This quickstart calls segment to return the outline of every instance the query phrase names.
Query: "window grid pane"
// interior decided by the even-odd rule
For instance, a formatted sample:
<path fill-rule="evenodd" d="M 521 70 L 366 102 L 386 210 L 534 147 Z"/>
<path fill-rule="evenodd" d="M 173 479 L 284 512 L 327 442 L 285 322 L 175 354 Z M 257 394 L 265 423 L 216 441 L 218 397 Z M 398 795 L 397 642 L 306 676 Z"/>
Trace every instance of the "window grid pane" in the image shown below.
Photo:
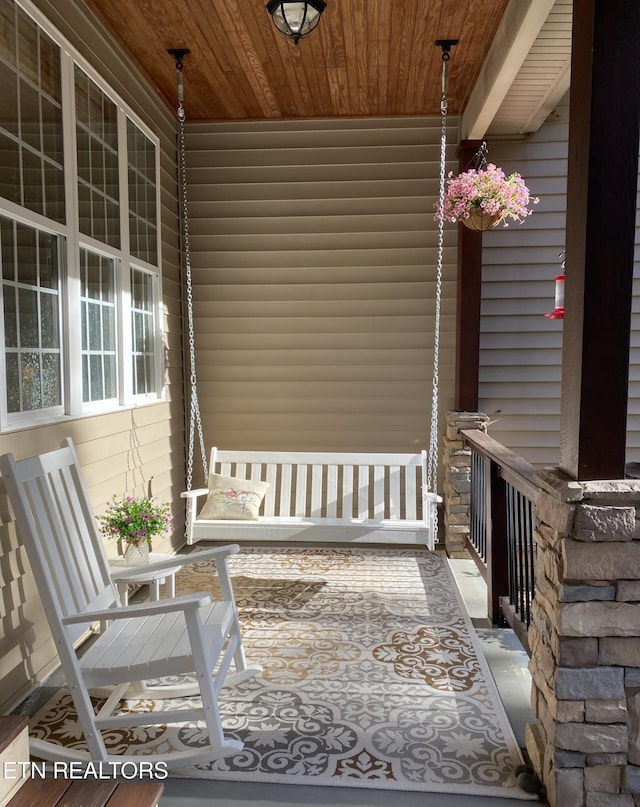
<path fill-rule="evenodd" d="M 153 265 L 157 265 L 157 223 L 155 167 L 155 146 L 133 122 L 127 119 L 127 144 L 129 203 L 130 248 L 132 255 Z"/>
<path fill-rule="evenodd" d="M 75 95 L 79 208 L 79 227 L 81 232 L 115 248 L 120 246 L 117 122 L 117 107 L 84 72 L 80 67 L 75 65 Z"/>
<path fill-rule="evenodd" d="M 85 403 L 107 400 L 117 396 L 117 387 L 116 374 L 117 368 L 115 330 L 115 260 L 82 249 L 80 254 L 81 266 L 81 303 L 83 399 Z"/>
<path fill-rule="evenodd" d="M 2 288 L 4 301 L 7 408 L 9 414 L 57 407 L 62 404 L 59 275 L 57 263 L 57 237 L 2 218 L 0 230 L 0 247 L 3 258 Z"/>
<path fill-rule="evenodd" d="M 153 278 L 150 274 L 132 268 L 131 275 L 131 297 L 132 301 L 133 391 L 135 395 L 155 393 L 156 389 L 155 366 L 156 355 L 155 350 L 155 296 Z"/>
<path fill-rule="evenodd" d="M 0 82 L 2 89 L 0 96 L 0 192 L 3 197 L 58 222 L 64 222 L 63 130 L 61 104 L 60 48 L 37 25 L 31 18 L 14 4 L 3 1 L 0 20 L 3 59 L 0 63 Z"/>

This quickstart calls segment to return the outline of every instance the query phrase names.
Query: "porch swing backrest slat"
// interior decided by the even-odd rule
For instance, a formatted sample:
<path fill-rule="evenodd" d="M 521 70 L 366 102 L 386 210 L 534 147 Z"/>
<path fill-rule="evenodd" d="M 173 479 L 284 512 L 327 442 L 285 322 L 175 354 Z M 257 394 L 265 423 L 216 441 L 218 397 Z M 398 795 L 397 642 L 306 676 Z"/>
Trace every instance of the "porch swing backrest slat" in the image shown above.
<path fill-rule="evenodd" d="M 390 467 L 389 472 L 389 488 L 390 518 L 393 519 L 397 519 L 401 518 L 400 503 L 400 480 L 401 470 L 399 466 L 395 465 Z"/>

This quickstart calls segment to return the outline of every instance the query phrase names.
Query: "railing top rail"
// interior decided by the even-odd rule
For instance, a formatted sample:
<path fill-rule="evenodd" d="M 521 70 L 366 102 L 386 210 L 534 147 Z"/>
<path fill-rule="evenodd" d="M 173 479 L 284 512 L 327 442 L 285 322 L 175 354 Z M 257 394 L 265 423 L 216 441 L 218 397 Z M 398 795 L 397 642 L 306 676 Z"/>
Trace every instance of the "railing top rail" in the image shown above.
<path fill-rule="evenodd" d="M 536 470 L 529 462 L 498 442 L 486 433 L 478 429 L 460 430 L 466 445 L 473 449 L 479 455 L 489 459 L 500 467 L 500 474 L 503 479 L 528 498 L 535 502 L 539 490 L 539 486 L 535 478 Z"/>

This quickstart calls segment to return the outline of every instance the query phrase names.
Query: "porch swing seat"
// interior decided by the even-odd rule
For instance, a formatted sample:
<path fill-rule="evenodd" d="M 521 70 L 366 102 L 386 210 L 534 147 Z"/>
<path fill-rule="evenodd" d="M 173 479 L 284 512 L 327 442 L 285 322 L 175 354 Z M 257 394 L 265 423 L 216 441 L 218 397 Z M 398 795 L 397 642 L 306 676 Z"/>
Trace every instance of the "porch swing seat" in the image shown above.
<path fill-rule="evenodd" d="M 67 749 L 45 741 L 31 740 L 31 753 L 46 760 L 119 761 L 136 759 L 135 755 L 113 755 L 108 752 L 101 732 L 164 723 L 203 722 L 209 743 L 193 750 L 144 755 L 144 760 L 179 767 L 208 761 L 241 749 L 243 744 L 224 735 L 218 703 L 222 686 L 257 674 L 261 667 L 246 664 L 227 559 L 240 550 L 236 544 L 149 564 L 149 571 L 209 560 L 215 561 L 223 599 L 215 602 L 209 592 L 195 593 L 157 601 L 122 606 L 116 586 L 111 580 L 107 558 L 71 439 L 65 440 L 59 450 L 17 461 L 10 453 L 0 457 L 0 471 L 13 509 L 17 530 L 25 547 L 89 752 Z M 135 714 L 118 713 L 118 703 L 129 694 L 149 699 L 199 695 L 202 705 L 193 699 L 183 709 Z M 96 623 L 103 627 L 85 653 L 77 653 L 76 646 Z M 106 702 L 96 714 L 90 698 L 91 691 L 106 688 Z M 175 683 L 175 676 L 188 676 L 184 683 Z"/>
<path fill-rule="evenodd" d="M 425 451 L 416 454 L 396 453 L 338 453 L 223 450 L 213 447 L 209 466 L 213 475 L 231 480 L 233 497 L 242 496 L 243 479 L 269 483 L 256 518 L 208 518 L 199 504 L 208 494 L 219 491 L 201 487 L 181 494 L 187 501 L 187 541 L 191 544 L 201 540 L 243 541 L 301 541 L 313 543 L 361 543 L 419 545 L 432 549 L 437 539 L 437 506 L 441 498 L 427 490 L 427 456 Z"/>

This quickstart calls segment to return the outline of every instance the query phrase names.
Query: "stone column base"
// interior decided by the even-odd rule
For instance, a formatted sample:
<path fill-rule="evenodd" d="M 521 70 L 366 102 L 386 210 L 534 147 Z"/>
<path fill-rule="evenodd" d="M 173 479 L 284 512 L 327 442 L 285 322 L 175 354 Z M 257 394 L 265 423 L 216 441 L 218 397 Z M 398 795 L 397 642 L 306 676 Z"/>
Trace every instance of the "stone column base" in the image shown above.
<path fill-rule="evenodd" d="M 555 471 L 538 471 L 537 478 L 541 490 L 536 501 L 536 590 L 529 633 L 531 651 L 532 701 L 538 722 L 528 727 L 526 743 L 531 762 L 544 785 L 550 807 L 638 807 L 640 799 L 640 483 L 624 480 L 576 482 Z"/>
<path fill-rule="evenodd" d="M 475 412 L 463 412 L 449 411 L 446 416 L 446 433 L 444 439 L 443 461 L 445 468 L 445 477 L 443 486 L 444 534 L 446 552 L 451 558 L 471 557 L 466 546 L 470 531 L 471 451 L 464 447 L 460 433 L 462 429 L 479 429 L 486 432 L 486 425 L 489 419 L 487 415 Z"/>

